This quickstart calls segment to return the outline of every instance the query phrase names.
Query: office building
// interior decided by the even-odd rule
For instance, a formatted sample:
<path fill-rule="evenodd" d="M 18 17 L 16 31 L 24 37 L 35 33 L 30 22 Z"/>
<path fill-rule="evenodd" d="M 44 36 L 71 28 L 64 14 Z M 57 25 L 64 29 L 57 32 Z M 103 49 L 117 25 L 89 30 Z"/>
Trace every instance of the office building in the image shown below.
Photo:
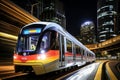
<path fill-rule="evenodd" d="M 59 24 L 65 28 L 66 28 L 66 23 L 65 12 L 63 3 L 59 0 L 41 0 L 41 1 L 43 4 L 43 10 L 41 14 L 40 15 L 40 19 L 43 21 L 48 21 L 55 22 Z"/>
<path fill-rule="evenodd" d="M 120 8 L 120 1 L 118 0 L 98 0 L 97 9 L 97 24 L 98 38 L 98 42 L 102 42 L 107 40 L 113 37 L 118 35 L 119 33 L 120 35 L 120 10 L 119 12 Z"/>
<path fill-rule="evenodd" d="M 80 30 L 80 40 L 83 44 L 87 45 L 88 44 L 94 44 L 95 42 L 95 26 L 93 22 L 92 21 L 88 21 L 86 22 L 85 22 L 81 25 Z"/>

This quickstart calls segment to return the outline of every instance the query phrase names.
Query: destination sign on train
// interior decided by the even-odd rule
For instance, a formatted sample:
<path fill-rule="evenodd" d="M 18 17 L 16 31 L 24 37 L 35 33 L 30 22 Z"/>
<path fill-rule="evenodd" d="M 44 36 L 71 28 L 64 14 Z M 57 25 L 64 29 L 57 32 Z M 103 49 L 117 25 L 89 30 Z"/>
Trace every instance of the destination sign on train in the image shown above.
<path fill-rule="evenodd" d="M 23 31 L 23 34 L 29 34 L 40 33 L 41 32 L 41 28 L 38 28 L 34 29 L 27 29 Z"/>

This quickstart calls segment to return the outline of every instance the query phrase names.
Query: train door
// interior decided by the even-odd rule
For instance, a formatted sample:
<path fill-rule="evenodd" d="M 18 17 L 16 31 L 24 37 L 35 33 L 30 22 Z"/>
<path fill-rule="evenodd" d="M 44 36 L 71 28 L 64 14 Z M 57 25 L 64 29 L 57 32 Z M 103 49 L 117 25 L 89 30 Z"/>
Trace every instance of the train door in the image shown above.
<path fill-rule="evenodd" d="M 60 57 L 59 55 L 59 61 L 60 65 L 58 66 L 62 67 L 65 66 L 65 51 L 64 38 L 65 37 L 60 34 L 59 35 L 59 49 L 60 55 L 59 53 Z"/>

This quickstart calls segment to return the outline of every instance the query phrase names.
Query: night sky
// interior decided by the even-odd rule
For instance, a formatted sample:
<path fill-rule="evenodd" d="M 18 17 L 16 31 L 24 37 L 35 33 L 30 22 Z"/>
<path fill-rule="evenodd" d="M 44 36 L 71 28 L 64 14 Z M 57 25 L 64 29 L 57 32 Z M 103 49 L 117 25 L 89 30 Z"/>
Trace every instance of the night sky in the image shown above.
<path fill-rule="evenodd" d="M 65 12 L 66 18 L 67 24 L 66 22 L 67 27 L 67 31 L 71 33 L 71 34 L 75 36 L 79 36 L 80 34 L 80 28 L 81 24 L 85 22 L 86 21 L 93 21 L 93 22 L 95 25 L 96 27 L 97 17 L 97 0 L 67 0 L 65 1 L 63 0 L 65 7 Z"/>

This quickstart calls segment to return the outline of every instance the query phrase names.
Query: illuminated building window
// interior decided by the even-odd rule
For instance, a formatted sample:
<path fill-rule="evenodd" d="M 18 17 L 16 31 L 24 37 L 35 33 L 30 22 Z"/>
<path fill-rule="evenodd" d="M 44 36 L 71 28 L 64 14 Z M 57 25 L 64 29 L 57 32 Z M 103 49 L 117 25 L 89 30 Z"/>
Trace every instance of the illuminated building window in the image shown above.
<path fill-rule="evenodd" d="M 113 32 L 112 28 L 111 30 L 110 28 L 110 32 Z"/>
<path fill-rule="evenodd" d="M 101 31 L 100 33 L 102 34 L 103 33 L 107 33 L 109 31 Z"/>
<path fill-rule="evenodd" d="M 104 12 L 97 16 L 99 17 L 96 18 L 100 18 L 104 16 L 112 15 L 117 14 L 115 11 L 108 11 Z"/>
<path fill-rule="evenodd" d="M 112 18 L 111 14 L 109 17 Z"/>
<path fill-rule="evenodd" d="M 105 6 L 104 6 L 97 10 L 97 12 L 101 11 L 101 10 L 106 8 L 110 8 L 110 10 L 113 9 L 113 5 L 107 5 Z"/>
<path fill-rule="evenodd" d="M 105 28 L 106 31 L 109 31 L 109 28 Z"/>
<path fill-rule="evenodd" d="M 100 40 L 100 42 L 102 42 L 106 40 L 104 39 L 105 40 Z"/>
<path fill-rule="evenodd" d="M 100 35 L 99 37 L 106 37 L 105 33 L 104 35 Z"/>
<path fill-rule="evenodd" d="M 109 5 L 109 9 L 110 11 L 113 10 L 113 5 Z"/>
<path fill-rule="evenodd" d="M 114 25 L 114 22 L 112 20 L 108 22 L 103 22 L 105 23 L 101 25 L 103 26 L 110 25 Z"/>
<path fill-rule="evenodd" d="M 115 34 L 111 34 L 111 36 L 116 37 L 114 36 L 118 36 Z"/>

